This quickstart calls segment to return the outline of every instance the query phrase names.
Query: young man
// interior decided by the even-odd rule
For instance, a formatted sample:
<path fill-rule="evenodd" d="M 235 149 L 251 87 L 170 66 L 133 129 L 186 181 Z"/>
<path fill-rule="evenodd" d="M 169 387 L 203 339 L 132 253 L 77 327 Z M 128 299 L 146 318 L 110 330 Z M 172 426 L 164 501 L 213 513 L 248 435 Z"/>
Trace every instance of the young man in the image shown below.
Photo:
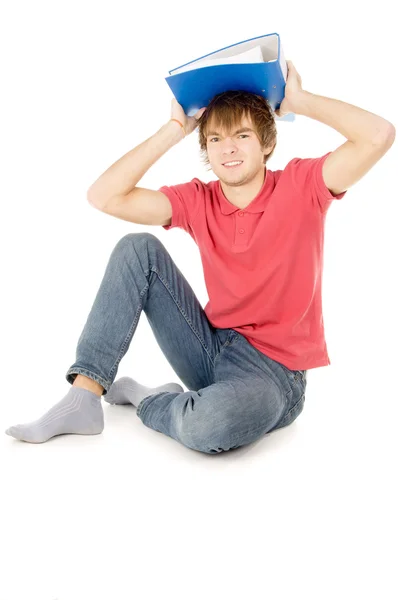
<path fill-rule="evenodd" d="M 276 429 L 289 425 L 303 411 L 308 369 L 330 364 L 324 337 L 321 296 L 324 222 L 331 201 L 343 198 L 347 189 L 364 176 L 388 150 L 396 137 L 393 125 L 379 116 L 340 101 L 314 95 L 302 90 L 301 79 L 290 61 L 284 99 L 276 115 L 292 112 L 313 118 L 336 129 L 348 139 L 342 146 L 318 159 L 292 159 L 283 171 L 272 171 L 265 167 L 276 145 L 276 126 L 268 102 L 262 97 L 238 91 L 218 95 L 191 118 L 174 99 L 172 103 L 172 119 L 155 134 L 118 160 L 89 188 L 88 201 L 99 210 L 134 223 L 184 228 L 199 246 L 209 298 L 204 310 L 162 243 L 150 233 L 127 234 L 115 246 L 77 347 L 75 363 L 67 370 L 66 379 L 72 385 L 65 397 L 35 422 L 9 428 L 6 433 L 20 440 L 39 443 L 62 433 L 101 434 L 104 425 L 101 397 L 113 404 L 133 403 L 143 423 L 192 449 L 212 454 L 248 444 Z M 114 382 L 120 361 L 127 351 L 143 309 L 163 352 L 189 392 L 174 382 L 151 390 L 126 377 Z M 138 182 L 155 161 L 198 126 L 201 152 L 218 179 L 207 184 L 195 178 L 190 182 L 154 191 L 137 187 Z"/>

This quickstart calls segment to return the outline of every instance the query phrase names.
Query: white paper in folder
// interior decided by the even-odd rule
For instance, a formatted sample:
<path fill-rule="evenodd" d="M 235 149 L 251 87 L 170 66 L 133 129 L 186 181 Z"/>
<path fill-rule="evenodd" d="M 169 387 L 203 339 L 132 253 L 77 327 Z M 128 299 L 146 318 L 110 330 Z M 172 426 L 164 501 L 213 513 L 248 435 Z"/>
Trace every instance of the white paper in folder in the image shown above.
<path fill-rule="evenodd" d="M 208 66 L 213 66 L 219 64 L 253 63 L 264 62 L 261 47 L 258 45 L 248 50 L 229 57 L 219 58 L 208 58 L 195 61 L 188 65 L 179 69 L 173 70 L 173 74 L 185 72 L 191 70 Z M 215 53 L 215 56 L 219 53 Z"/>

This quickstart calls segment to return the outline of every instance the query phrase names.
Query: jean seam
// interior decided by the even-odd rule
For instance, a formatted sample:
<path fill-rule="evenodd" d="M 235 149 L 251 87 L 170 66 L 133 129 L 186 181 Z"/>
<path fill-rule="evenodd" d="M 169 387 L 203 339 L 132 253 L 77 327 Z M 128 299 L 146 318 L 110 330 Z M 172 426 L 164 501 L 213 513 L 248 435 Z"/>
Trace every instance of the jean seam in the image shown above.
<path fill-rule="evenodd" d="M 305 393 L 303 393 L 300 397 L 299 399 L 289 410 L 283 417 L 279 423 L 276 425 L 280 426 L 290 415 L 297 407 L 303 400 L 305 397 Z"/>
<path fill-rule="evenodd" d="M 162 277 L 157 270 L 156 267 L 151 267 L 151 271 L 156 273 L 156 274 L 169 293 L 171 297 L 175 303 L 181 314 L 199 341 L 208 356 L 211 363 L 214 367 L 215 362 L 214 362 L 210 353 L 199 333 L 194 327 L 188 316 L 183 309 L 183 308 L 173 294 L 172 288 L 168 284 Z M 145 274 L 147 275 L 147 271 Z"/>
<path fill-rule="evenodd" d="M 111 379 L 113 374 L 121 360 L 124 355 L 124 349 L 128 343 L 132 336 L 137 322 L 139 317 L 140 312 L 142 309 L 142 304 L 139 304 L 129 331 L 122 345 L 118 355 L 114 364 L 110 372 L 109 376 Z M 144 288 L 140 294 L 140 298 L 144 294 L 149 285 L 148 283 Z"/>
<path fill-rule="evenodd" d="M 300 384 L 300 383 L 305 386 L 305 383 L 304 376 L 300 370 L 294 370 L 296 371 L 289 369 L 284 365 L 281 364 L 283 370 L 285 374 L 288 384 L 291 389 L 291 392 L 294 393 L 296 386 Z"/>

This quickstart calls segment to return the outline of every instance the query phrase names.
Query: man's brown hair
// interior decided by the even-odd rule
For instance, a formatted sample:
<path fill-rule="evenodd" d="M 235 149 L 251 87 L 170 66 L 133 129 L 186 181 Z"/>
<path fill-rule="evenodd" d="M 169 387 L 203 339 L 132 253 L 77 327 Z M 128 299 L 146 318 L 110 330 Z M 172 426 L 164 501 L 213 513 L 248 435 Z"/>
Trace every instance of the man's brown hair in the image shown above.
<path fill-rule="evenodd" d="M 216 128 L 220 128 L 230 131 L 240 125 L 242 118 L 246 116 L 252 122 L 258 138 L 262 147 L 266 147 L 274 144 L 274 147 L 268 155 L 264 155 L 264 165 L 269 160 L 273 153 L 276 145 L 277 137 L 277 132 L 276 125 L 272 110 L 267 99 L 259 95 L 243 91 L 227 91 L 214 96 L 207 106 L 206 109 L 198 121 L 200 153 L 205 166 L 210 164 L 207 153 L 207 131 L 209 131 L 208 125 L 210 124 Z"/>

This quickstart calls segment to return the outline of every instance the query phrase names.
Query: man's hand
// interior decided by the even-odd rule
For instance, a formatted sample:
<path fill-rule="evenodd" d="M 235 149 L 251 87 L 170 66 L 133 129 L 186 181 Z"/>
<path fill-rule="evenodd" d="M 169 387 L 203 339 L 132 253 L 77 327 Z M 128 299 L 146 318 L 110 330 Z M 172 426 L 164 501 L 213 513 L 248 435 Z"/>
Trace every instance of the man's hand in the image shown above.
<path fill-rule="evenodd" d="M 175 118 L 182 122 L 183 126 L 187 135 L 193 132 L 196 128 L 198 124 L 197 122 L 202 115 L 206 108 L 207 107 L 203 107 L 192 116 L 190 117 L 186 115 L 182 107 L 175 98 L 172 98 L 171 118 Z"/>
<path fill-rule="evenodd" d="M 301 78 L 291 61 L 287 61 L 288 71 L 288 75 L 285 87 L 285 95 L 279 109 L 274 112 L 278 117 L 282 117 L 287 114 L 295 112 L 295 104 L 298 100 L 303 92 Z"/>

